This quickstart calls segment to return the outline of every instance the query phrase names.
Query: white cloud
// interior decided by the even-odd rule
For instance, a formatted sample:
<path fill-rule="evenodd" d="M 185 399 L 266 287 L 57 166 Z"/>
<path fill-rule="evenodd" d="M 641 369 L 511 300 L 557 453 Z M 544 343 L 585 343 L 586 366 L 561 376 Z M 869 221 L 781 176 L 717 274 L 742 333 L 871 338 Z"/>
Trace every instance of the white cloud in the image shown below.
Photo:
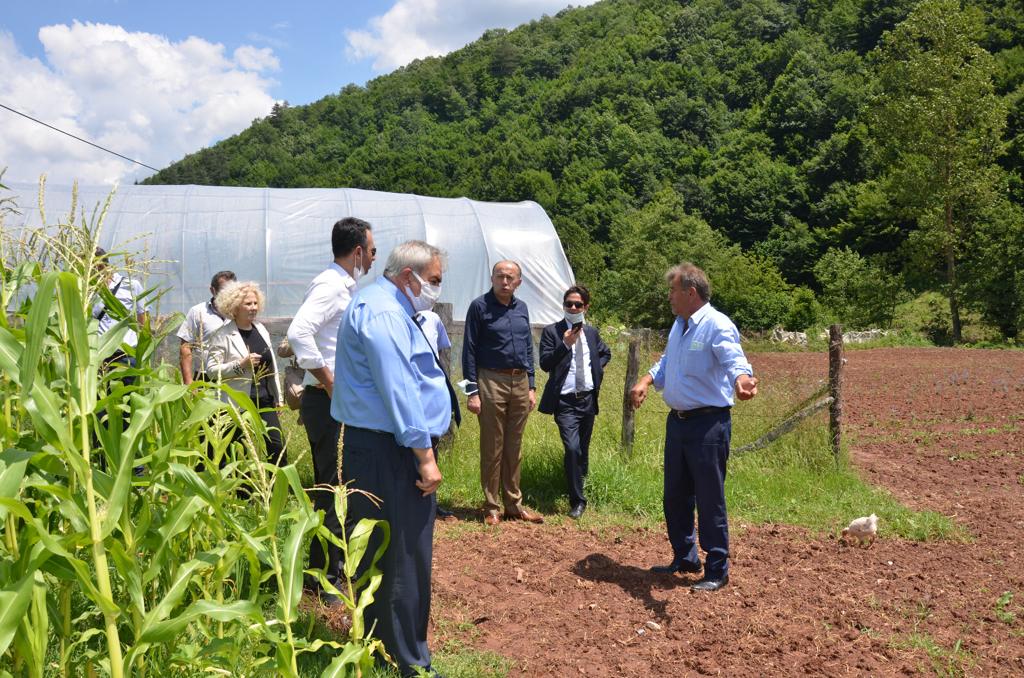
<path fill-rule="evenodd" d="M 378 71 L 388 71 L 408 63 L 414 59 L 445 54 L 461 47 L 478 38 L 485 30 L 493 28 L 512 28 L 522 23 L 539 18 L 544 14 L 554 14 L 570 5 L 581 6 L 592 4 L 595 0 L 475 0 L 397 0 L 385 14 L 371 18 L 366 28 L 358 30 L 346 30 L 345 35 L 348 42 L 347 53 L 352 60 L 373 59 L 373 68 Z"/>
<path fill-rule="evenodd" d="M 119 26 L 78 22 L 41 28 L 38 35 L 46 54 L 45 62 L 22 55 L 10 34 L 0 31 L 0 102 L 38 119 L 157 168 L 245 128 L 254 118 L 268 114 L 274 102 L 268 91 L 275 83 L 264 74 L 280 68 L 272 49 L 241 45 L 228 57 L 223 46 L 193 36 L 177 43 L 155 34 L 127 31 Z M 7 181 L 35 181 L 44 171 L 51 182 L 111 183 L 147 176 L 152 172 L 0 109 L 0 168 L 7 165 Z"/>
<path fill-rule="evenodd" d="M 260 71 L 266 70 L 271 71 L 278 71 L 280 67 L 279 61 L 270 48 L 258 48 L 253 46 L 245 45 L 236 49 L 234 53 L 234 58 L 237 64 L 245 70 Z"/>

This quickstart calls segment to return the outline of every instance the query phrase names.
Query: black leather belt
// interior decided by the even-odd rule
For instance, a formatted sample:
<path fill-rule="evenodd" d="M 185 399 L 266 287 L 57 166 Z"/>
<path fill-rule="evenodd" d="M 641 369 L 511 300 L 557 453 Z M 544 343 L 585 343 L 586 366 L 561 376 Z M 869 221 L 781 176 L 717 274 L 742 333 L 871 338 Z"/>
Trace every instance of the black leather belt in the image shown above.
<path fill-rule="evenodd" d="M 580 400 L 589 396 L 594 392 L 591 390 L 589 391 L 561 393 L 560 397 L 564 399 L 576 400 Z"/>
<path fill-rule="evenodd" d="M 708 406 L 686 410 L 678 410 L 672 409 L 670 414 L 682 420 L 687 420 L 699 416 L 717 413 L 728 412 L 732 408 L 728 407 L 722 407 Z"/>

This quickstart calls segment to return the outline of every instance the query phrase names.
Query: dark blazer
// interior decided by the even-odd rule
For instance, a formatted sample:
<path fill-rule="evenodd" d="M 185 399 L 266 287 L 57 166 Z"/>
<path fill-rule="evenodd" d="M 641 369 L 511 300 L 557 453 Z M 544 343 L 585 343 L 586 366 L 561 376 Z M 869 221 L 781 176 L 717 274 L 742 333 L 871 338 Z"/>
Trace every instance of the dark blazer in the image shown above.
<path fill-rule="evenodd" d="M 539 348 L 540 367 L 550 375 L 545 386 L 538 409 L 541 413 L 554 414 L 557 408 L 562 387 L 567 376 L 572 355 L 572 351 L 564 345 L 562 338 L 568 327 L 568 322 L 564 319 L 543 328 Z M 589 348 L 591 368 L 594 387 L 594 414 L 598 414 L 598 397 L 605 365 L 611 360 L 611 352 L 608 346 L 602 341 L 596 328 L 590 325 L 584 325 L 583 334 Z"/>

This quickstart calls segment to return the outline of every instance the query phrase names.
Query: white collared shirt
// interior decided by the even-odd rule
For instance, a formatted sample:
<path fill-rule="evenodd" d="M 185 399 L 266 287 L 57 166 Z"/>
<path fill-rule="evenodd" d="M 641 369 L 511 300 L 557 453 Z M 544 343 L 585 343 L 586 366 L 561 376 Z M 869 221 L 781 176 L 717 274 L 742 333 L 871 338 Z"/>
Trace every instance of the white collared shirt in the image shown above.
<path fill-rule="evenodd" d="M 585 335 L 582 331 L 579 336 L 581 341 L 573 344 L 571 351 L 571 357 L 568 371 L 560 392 L 562 394 L 576 393 L 576 353 L 580 345 L 582 345 L 583 355 L 583 363 L 585 372 L 584 377 L 584 391 L 592 391 L 594 388 L 589 345 Z"/>
<path fill-rule="evenodd" d="M 436 355 L 443 350 L 450 349 L 452 344 L 442 321 L 440 317 L 432 310 L 418 312 L 415 317 Z"/>
<path fill-rule="evenodd" d="M 189 309 L 176 334 L 179 339 L 190 344 L 193 349 L 192 359 L 194 372 L 205 372 L 206 356 L 209 346 L 210 337 L 228 321 L 220 314 L 213 305 L 211 300 L 194 305 Z"/>
<path fill-rule="evenodd" d="M 142 298 L 144 291 L 140 282 L 115 272 L 108 283 L 108 288 L 114 296 L 130 314 L 137 316 L 148 312 L 148 308 Z M 116 324 L 116 320 L 107 312 L 103 300 L 99 299 L 94 305 L 92 311 L 93 317 L 99 319 L 98 334 L 102 335 Z M 133 329 L 129 329 L 122 338 L 123 343 L 133 347 L 137 345 L 137 334 Z"/>
<path fill-rule="evenodd" d="M 296 313 L 287 331 L 289 342 L 299 366 L 307 370 L 326 367 L 334 374 L 338 331 L 344 313 L 352 298 L 356 282 L 345 270 L 333 261 L 329 267 L 313 279 L 307 290 L 302 304 Z M 320 382 L 308 371 L 303 379 L 305 384 L 314 385 Z"/>

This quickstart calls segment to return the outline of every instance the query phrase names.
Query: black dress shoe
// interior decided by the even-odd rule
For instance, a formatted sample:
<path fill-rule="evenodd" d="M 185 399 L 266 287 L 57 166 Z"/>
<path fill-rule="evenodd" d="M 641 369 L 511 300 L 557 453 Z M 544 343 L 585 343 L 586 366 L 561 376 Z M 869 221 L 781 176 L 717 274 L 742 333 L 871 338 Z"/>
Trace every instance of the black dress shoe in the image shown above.
<path fill-rule="evenodd" d="M 573 519 L 579 519 L 585 511 L 586 505 L 585 503 L 581 503 L 572 507 L 570 511 L 568 512 L 568 516 Z"/>
<path fill-rule="evenodd" d="M 716 591 L 728 585 L 729 579 L 727 575 L 717 579 L 711 579 L 705 578 L 694 584 L 690 588 L 695 591 L 707 591 L 711 592 Z"/>
<path fill-rule="evenodd" d="M 436 509 L 436 518 L 444 520 L 450 518 L 454 518 L 455 514 L 450 511 L 437 506 Z"/>
<path fill-rule="evenodd" d="M 685 560 L 673 560 L 669 565 L 656 565 L 651 567 L 650 571 L 654 573 L 665 574 L 670 574 L 678 572 L 683 573 L 695 573 L 701 571 L 702 568 L 699 562 L 695 563 Z"/>

